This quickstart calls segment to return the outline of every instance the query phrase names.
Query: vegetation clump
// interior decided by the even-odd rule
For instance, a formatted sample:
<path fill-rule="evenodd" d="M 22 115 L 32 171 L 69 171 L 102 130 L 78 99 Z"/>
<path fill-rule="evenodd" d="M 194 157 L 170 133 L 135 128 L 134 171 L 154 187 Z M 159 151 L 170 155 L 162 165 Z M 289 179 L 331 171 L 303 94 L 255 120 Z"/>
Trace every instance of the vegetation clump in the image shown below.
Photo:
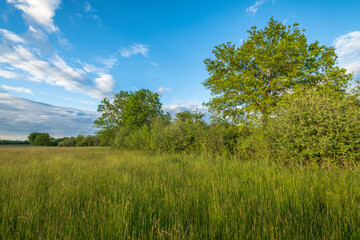
<path fill-rule="evenodd" d="M 321 164 L 333 164 L 342 166 L 351 164 L 356 161 L 360 161 L 360 115 L 359 100 L 354 97 L 346 97 L 338 98 L 327 94 L 323 94 L 309 93 L 311 94 L 298 96 L 287 100 L 282 106 L 277 109 L 272 117 L 269 129 L 270 143 L 270 148 L 274 154 L 274 159 L 280 159 L 289 162 L 293 161 L 305 164 L 315 162 Z"/>

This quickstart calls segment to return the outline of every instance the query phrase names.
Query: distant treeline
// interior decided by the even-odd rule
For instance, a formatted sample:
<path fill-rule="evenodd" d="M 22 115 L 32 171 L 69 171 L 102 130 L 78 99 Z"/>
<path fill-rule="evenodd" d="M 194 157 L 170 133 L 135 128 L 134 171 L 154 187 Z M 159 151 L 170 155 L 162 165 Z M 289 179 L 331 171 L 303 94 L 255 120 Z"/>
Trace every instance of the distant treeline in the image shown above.
<path fill-rule="evenodd" d="M 77 147 L 86 146 L 98 146 L 100 142 L 99 138 L 96 136 L 85 136 L 79 135 L 76 137 L 70 137 L 57 138 L 57 139 L 50 136 L 49 133 L 45 133 L 33 132 L 28 137 L 28 143 L 34 146 L 57 146 L 64 147 L 79 146 Z"/>
<path fill-rule="evenodd" d="M 28 145 L 31 143 L 27 140 L 23 141 L 19 140 L 4 140 L 0 139 L 0 145 Z"/>
<path fill-rule="evenodd" d="M 89 135 L 87 136 L 79 135 L 76 137 L 64 138 L 64 140 L 60 142 L 59 142 L 58 146 L 61 147 L 71 147 L 78 146 L 76 147 L 91 146 L 99 146 L 100 142 L 100 138 L 99 140 L 98 136 L 93 136 Z"/>

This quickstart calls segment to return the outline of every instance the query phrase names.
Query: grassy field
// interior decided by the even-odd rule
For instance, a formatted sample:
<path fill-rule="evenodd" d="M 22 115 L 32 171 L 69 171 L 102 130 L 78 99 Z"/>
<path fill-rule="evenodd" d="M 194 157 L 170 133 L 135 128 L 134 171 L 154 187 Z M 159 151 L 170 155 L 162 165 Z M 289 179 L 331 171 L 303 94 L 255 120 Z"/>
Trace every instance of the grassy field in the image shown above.
<path fill-rule="evenodd" d="M 1 147 L 0 152 L 0 239 L 295 239 L 360 239 L 360 175 L 358 170 L 326 170 L 322 169 L 286 167 L 269 163 L 207 158 L 199 156 L 173 155 L 161 155 L 137 152 L 126 152 L 103 148 L 10 147 Z"/>

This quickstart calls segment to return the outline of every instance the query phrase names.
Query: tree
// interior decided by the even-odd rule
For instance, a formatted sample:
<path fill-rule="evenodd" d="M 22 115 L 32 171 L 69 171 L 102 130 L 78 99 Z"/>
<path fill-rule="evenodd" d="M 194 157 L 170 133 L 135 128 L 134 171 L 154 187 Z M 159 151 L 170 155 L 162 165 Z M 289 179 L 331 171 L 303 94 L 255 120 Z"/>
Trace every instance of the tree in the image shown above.
<path fill-rule="evenodd" d="M 30 133 L 28 137 L 28 139 L 31 145 L 34 145 L 35 144 L 35 140 L 38 135 L 42 133 L 36 132 L 32 132 L 34 133 Z"/>
<path fill-rule="evenodd" d="M 184 111 L 175 114 L 175 121 L 185 122 L 198 123 L 205 123 L 203 119 L 205 115 L 206 114 L 197 111 L 193 112 L 188 111 Z"/>
<path fill-rule="evenodd" d="M 51 144 L 51 138 L 49 134 L 47 133 L 39 133 L 34 140 L 33 145 L 38 146 L 50 146 Z"/>
<path fill-rule="evenodd" d="M 113 132 L 122 127 L 129 129 L 136 129 L 141 127 L 144 125 L 150 126 L 152 120 L 158 117 L 166 117 L 161 109 L 162 105 L 160 102 L 159 95 L 150 91 L 151 90 L 142 89 L 134 92 L 121 91 L 112 98 L 104 98 L 98 107 L 98 111 L 101 115 L 94 123 L 97 127 L 101 129 L 99 132 L 104 132 L 111 136 L 115 135 L 108 132 Z"/>
<path fill-rule="evenodd" d="M 239 47 L 231 43 L 217 45 L 213 51 L 215 59 L 208 58 L 204 62 L 210 77 L 202 84 L 210 90 L 213 98 L 206 104 L 215 117 L 222 118 L 235 123 L 245 122 L 260 116 L 265 127 L 269 115 L 276 107 L 277 103 L 286 95 L 300 91 L 307 92 L 313 90 L 329 92 L 340 95 L 345 92 L 348 81 L 352 79 L 352 75 L 346 74 L 346 70 L 336 66 L 337 57 L 333 47 L 320 46 L 318 42 L 308 44 L 303 30 L 298 29 L 298 24 L 286 26 L 272 18 L 267 26 L 259 30 L 254 26 L 248 32 L 249 38 Z"/>

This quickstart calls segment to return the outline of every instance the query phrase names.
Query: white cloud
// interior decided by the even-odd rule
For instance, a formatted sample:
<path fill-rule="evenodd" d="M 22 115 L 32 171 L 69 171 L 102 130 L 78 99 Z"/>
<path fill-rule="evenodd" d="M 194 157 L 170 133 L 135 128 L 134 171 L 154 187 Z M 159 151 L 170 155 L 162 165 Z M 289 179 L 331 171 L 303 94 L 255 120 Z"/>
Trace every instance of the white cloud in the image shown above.
<path fill-rule="evenodd" d="M 251 15 L 255 15 L 258 10 L 259 7 L 270 1 L 271 0 L 258 0 L 260 1 L 256 1 L 255 4 L 246 9 L 246 12 Z M 275 3 L 275 0 L 271 1 L 274 3 Z"/>
<path fill-rule="evenodd" d="M 85 3 L 84 1 L 84 15 L 87 17 L 96 20 L 98 24 L 98 26 L 101 26 L 102 24 L 102 22 L 99 16 L 100 15 L 95 14 L 97 11 L 90 3 L 86 1 Z M 82 17 L 83 15 L 83 14 L 79 13 L 77 15 L 78 17 Z"/>
<path fill-rule="evenodd" d="M 64 107 L 50 105 L 31 101 L 26 99 L 15 97 L 9 94 L 0 91 L 0 138 L 17 138 L 24 139 L 32 132 L 47 132 L 54 137 L 71 136 L 75 136 L 81 133 L 93 134 L 94 130 L 93 123 L 97 116 L 96 112 Z"/>
<path fill-rule="evenodd" d="M 31 33 L 31 38 L 35 38 L 36 42 L 37 41 L 39 40 L 44 41 L 48 39 L 48 36 L 42 31 L 41 30 L 34 27 L 30 25 L 29 28 L 29 33 Z"/>
<path fill-rule="evenodd" d="M 8 79 L 18 79 L 22 77 L 18 74 L 14 72 L 9 71 L 0 69 L 0 77 L 2 77 Z"/>
<path fill-rule="evenodd" d="M 156 89 L 156 92 L 161 96 L 162 96 L 166 93 L 164 92 L 171 92 L 171 88 L 167 88 L 159 87 L 160 88 Z"/>
<path fill-rule="evenodd" d="M 22 11 L 24 19 L 30 24 L 36 24 L 44 28 L 48 32 L 56 32 L 60 30 L 54 25 L 53 18 L 55 15 L 55 11 L 59 6 L 62 0 L 7 0 L 7 2 L 14 5 L 18 9 Z"/>
<path fill-rule="evenodd" d="M 36 48 L 30 47 L 21 43 L 15 43 L 3 38 L 3 42 L 0 46 L 0 66 L 9 66 L 21 72 L 24 78 L 38 82 L 44 82 L 53 85 L 61 86 L 70 91 L 81 92 L 89 95 L 93 97 L 101 98 L 112 94 L 112 88 L 114 85 L 114 81 L 111 75 L 105 74 L 103 70 L 95 67 L 91 72 L 92 73 L 98 76 L 93 79 L 86 75 L 86 72 L 90 72 L 84 67 L 78 68 L 71 66 L 63 59 L 55 53 L 52 57 L 46 58 L 42 55 L 40 50 Z M 8 71 L 2 73 L 2 75 L 9 75 Z"/>
<path fill-rule="evenodd" d="M 82 100 L 80 102 L 85 104 L 88 105 L 94 105 L 97 104 L 93 101 L 90 101 Z"/>
<path fill-rule="evenodd" d="M 100 15 L 93 14 L 95 15 L 91 15 L 91 18 L 97 21 L 98 26 L 101 26 L 102 24 L 102 22 L 99 16 Z"/>
<path fill-rule="evenodd" d="M 99 97 L 103 96 L 103 93 L 108 93 L 112 92 L 115 82 L 112 76 L 113 75 L 105 74 L 100 74 L 100 76 L 99 78 L 95 78 L 94 80 L 96 87 L 96 88 L 92 90 L 92 94 L 95 96 L 99 96 Z"/>
<path fill-rule="evenodd" d="M 84 11 L 87 12 L 92 12 L 96 10 L 91 6 L 91 4 L 90 3 L 86 1 L 85 3 L 84 1 Z"/>
<path fill-rule="evenodd" d="M 347 69 L 349 73 L 353 73 L 356 75 L 360 75 L 360 31 L 355 31 L 344 35 L 342 35 L 336 39 L 335 38 L 334 45 L 335 49 L 338 56 L 338 61 L 340 66 Z"/>
<path fill-rule="evenodd" d="M 134 44 L 129 46 L 128 48 L 124 48 L 120 50 L 120 52 L 121 56 L 126 57 L 130 57 L 134 55 L 138 55 L 140 54 L 144 56 L 144 57 L 148 57 L 147 56 L 149 52 L 149 48 L 147 45 L 135 43 Z"/>
<path fill-rule="evenodd" d="M 31 90 L 31 89 L 24 88 L 20 87 L 15 87 L 4 85 L 0 85 L 0 87 L 4 89 L 9 91 L 13 91 L 23 93 L 34 95 Z"/>
<path fill-rule="evenodd" d="M 181 100 L 177 99 L 179 100 L 174 100 L 174 103 L 172 104 L 164 104 L 162 108 L 164 112 L 168 112 L 173 116 L 177 113 L 185 111 L 189 111 L 193 112 L 196 111 L 208 114 L 208 108 L 199 104 L 195 101 L 189 101 Z M 208 120 L 208 116 L 205 116 L 206 120 Z"/>
<path fill-rule="evenodd" d="M 5 29 L 0 29 L 0 36 L 2 36 L 4 38 L 16 43 L 24 43 L 24 39 L 17 35 L 12 32 L 9 31 Z"/>
<path fill-rule="evenodd" d="M 73 48 L 72 47 L 68 40 L 65 38 L 58 36 L 58 41 L 59 45 L 65 47 L 69 49 Z"/>
<path fill-rule="evenodd" d="M 100 56 L 98 56 L 95 58 L 95 62 L 96 61 L 101 64 L 105 66 L 105 67 L 109 69 L 113 68 L 118 61 L 118 60 L 115 56 L 111 56 L 107 58 L 104 58 Z"/>

